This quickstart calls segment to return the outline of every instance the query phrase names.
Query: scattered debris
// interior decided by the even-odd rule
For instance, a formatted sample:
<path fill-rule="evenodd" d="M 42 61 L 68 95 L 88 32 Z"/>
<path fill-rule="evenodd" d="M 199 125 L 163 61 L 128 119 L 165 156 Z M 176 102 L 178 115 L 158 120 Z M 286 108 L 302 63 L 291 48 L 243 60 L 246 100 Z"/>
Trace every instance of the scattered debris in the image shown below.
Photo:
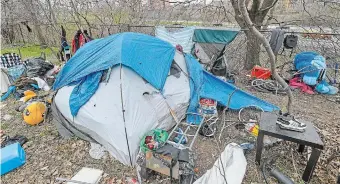
<path fill-rule="evenodd" d="M 18 143 L 17 142 L 22 146 L 27 142 L 28 142 L 28 139 L 24 136 L 17 135 L 11 138 L 11 137 L 5 135 L 5 136 L 4 140 L 1 140 L 1 148 L 2 148 L 6 146 L 10 145 L 14 143 Z"/>
<path fill-rule="evenodd" d="M 98 169 L 89 168 L 83 167 L 77 174 L 70 179 L 60 178 L 56 178 L 57 181 L 67 182 L 67 184 L 98 184 L 100 180 L 102 177 L 103 171 Z"/>
<path fill-rule="evenodd" d="M 11 120 L 13 116 L 11 115 L 7 114 L 3 116 L 3 119 L 6 121 L 10 121 Z"/>
<path fill-rule="evenodd" d="M 105 154 L 105 148 L 99 144 L 98 144 L 91 142 L 90 143 L 91 147 L 89 151 L 90 156 L 95 159 L 101 159 Z"/>

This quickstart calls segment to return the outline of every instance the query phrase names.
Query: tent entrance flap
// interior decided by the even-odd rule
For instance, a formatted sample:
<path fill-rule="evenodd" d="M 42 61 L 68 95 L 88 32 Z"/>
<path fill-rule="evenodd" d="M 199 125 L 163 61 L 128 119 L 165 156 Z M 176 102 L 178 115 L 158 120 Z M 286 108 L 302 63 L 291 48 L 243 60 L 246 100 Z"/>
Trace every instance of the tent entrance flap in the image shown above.
<path fill-rule="evenodd" d="M 127 134 L 127 130 L 125 117 L 124 102 L 123 97 L 122 82 L 122 64 L 120 64 L 120 86 L 121 102 L 122 112 L 124 125 L 125 137 L 128 150 L 129 156 L 129 158 L 131 166 L 133 165 L 131 156 L 130 147 Z"/>

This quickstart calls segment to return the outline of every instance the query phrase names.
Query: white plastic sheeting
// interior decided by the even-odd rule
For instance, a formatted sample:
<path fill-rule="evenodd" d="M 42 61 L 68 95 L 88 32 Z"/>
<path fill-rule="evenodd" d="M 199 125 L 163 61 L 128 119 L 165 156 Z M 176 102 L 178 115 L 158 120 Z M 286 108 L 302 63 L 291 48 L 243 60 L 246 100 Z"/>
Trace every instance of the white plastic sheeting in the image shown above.
<path fill-rule="evenodd" d="M 72 122 L 96 133 L 96 135 L 91 135 L 94 139 L 105 147 L 110 153 L 113 156 L 124 164 L 129 165 L 134 165 L 139 148 L 139 143 L 142 137 L 150 130 L 156 128 L 164 128 L 168 129 L 174 125 L 174 121 L 169 112 L 168 104 L 176 113 L 178 118 L 185 114 L 190 98 L 189 80 L 182 71 L 179 78 L 169 75 L 164 87 L 163 94 L 148 83 L 132 70 L 126 67 L 115 66 L 112 70 L 108 82 L 100 83 L 99 87 L 96 92 L 86 104 L 80 108 L 77 116 L 72 117 L 69 106 L 69 98 L 74 86 L 67 86 L 60 89 L 55 97 L 55 102 L 62 115 L 70 122 Z M 176 52 L 175 61 L 185 73 L 186 71 L 184 57 L 180 53 Z"/>
<path fill-rule="evenodd" d="M 1 82 L 0 87 L 1 93 L 5 93 L 7 92 L 10 85 L 10 82 L 8 77 L 5 72 L 1 69 L 0 70 L 0 75 L 1 73 L 0 78 Z"/>
<path fill-rule="evenodd" d="M 211 169 L 207 171 L 204 175 L 194 182 L 194 184 L 226 184 L 225 180 L 227 180 L 227 184 L 241 184 L 246 171 L 246 166 L 247 164 L 246 159 L 244 155 L 243 150 L 240 146 L 235 143 L 231 143 L 226 146 L 225 150 L 221 153 L 220 157 L 218 158 Z"/>
<path fill-rule="evenodd" d="M 174 46 L 179 45 L 180 45 L 183 47 L 183 51 L 186 53 L 190 53 L 194 43 L 192 40 L 193 40 L 194 33 L 195 29 L 194 27 L 187 27 L 173 32 L 169 32 L 164 26 L 157 26 L 155 32 L 155 36 L 160 39 L 168 42 Z"/>

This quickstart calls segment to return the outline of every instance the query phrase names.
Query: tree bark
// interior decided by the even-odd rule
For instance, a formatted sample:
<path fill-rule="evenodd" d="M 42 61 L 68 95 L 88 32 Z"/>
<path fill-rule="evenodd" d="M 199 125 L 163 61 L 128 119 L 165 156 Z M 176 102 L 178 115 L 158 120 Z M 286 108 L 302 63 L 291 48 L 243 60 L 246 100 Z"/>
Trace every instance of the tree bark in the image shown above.
<path fill-rule="evenodd" d="M 244 65 L 244 69 L 247 70 L 251 70 L 254 66 L 255 65 L 260 65 L 260 58 L 261 44 L 262 46 L 261 42 L 252 32 L 248 31 L 247 31 L 246 35 L 247 39 L 247 43 L 246 47 L 247 51 L 246 58 Z"/>

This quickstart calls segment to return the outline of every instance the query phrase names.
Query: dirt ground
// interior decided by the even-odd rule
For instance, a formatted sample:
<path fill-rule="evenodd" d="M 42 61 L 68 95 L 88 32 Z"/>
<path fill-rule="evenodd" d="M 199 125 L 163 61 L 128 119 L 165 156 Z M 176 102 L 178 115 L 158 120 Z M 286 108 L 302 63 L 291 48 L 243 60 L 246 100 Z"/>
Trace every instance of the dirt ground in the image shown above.
<path fill-rule="evenodd" d="M 67 140 L 60 137 L 54 125 L 50 122 L 46 122 L 36 126 L 29 126 L 22 122 L 21 114 L 13 110 L 17 103 L 12 97 L 6 101 L 1 103 L 1 128 L 6 134 L 11 136 L 18 135 L 24 135 L 30 140 L 23 146 L 27 157 L 25 165 L 1 177 L 2 184 L 33 183 L 56 183 L 55 178 L 59 177 L 66 178 L 70 178 L 79 170 L 83 167 L 88 167 L 100 169 L 105 173 L 101 183 L 120 183 L 125 176 L 137 177 L 134 169 L 123 165 L 107 154 L 101 160 L 95 160 L 89 156 L 89 143 L 76 138 Z M 334 160 L 327 164 L 328 159 L 334 154 L 340 154 L 340 107 L 339 103 L 329 101 L 327 96 L 319 95 L 310 95 L 304 94 L 298 91 L 294 91 L 294 97 L 293 111 L 295 116 L 312 122 L 317 129 L 321 137 L 325 144 L 325 149 L 322 154 L 315 171 L 311 183 L 315 184 L 330 183 L 335 183 L 336 178 L 339 174 L 340 162 L 339 158 Z M 254 144 L 256 139 L 243 130 L 237 130 L 233 125 L 223 131 L 221 138 L 221 143 L 217 144 L 219 130 L 214 138 L 207 138 L 200 136 L 195 144 L 194 149 L 196 156 L 196 162 L 199 176 L 205 173 L 207 169 L 211 168 L 216 159 L 219 155 L 218 144 L 223 150 L 225 145 L 232 142 L 241 143 L 249 142 Z M 284 173 L 293 179 L 297 183 L 303 183 L 301 177 L 306 165 L 308 151 L 302 154 L 296 153 L 297 145 L 289 142 L 281 142 L 270 147 L 266 147 L 263 153 L 264 158 L 273 155 L 277 155 L 276 166 Z M 247 159 L 247 169 L 243 183 L 248 184 L 264 183 L 263 177 L 261 171 L 255 163 L 255 149 L 247 151 L 245 155 Z M 249 85 L 243 80 L 237 79 L 236 85 L 245 90 L 284 109 L 287 100 L 286 96 L 258 92 L 245 86 Z M 162 176 L 156 176 L 147 183 L 170 183 L 169 178 Z M 227 111 L 227 119 L 237 120 L 237 112 L 231 112 Z M 270 178 L 270 183 L 277 183 L 274 179 Z M 219 123 L 218 128 L 221 129 L 222 123 Z"/>

